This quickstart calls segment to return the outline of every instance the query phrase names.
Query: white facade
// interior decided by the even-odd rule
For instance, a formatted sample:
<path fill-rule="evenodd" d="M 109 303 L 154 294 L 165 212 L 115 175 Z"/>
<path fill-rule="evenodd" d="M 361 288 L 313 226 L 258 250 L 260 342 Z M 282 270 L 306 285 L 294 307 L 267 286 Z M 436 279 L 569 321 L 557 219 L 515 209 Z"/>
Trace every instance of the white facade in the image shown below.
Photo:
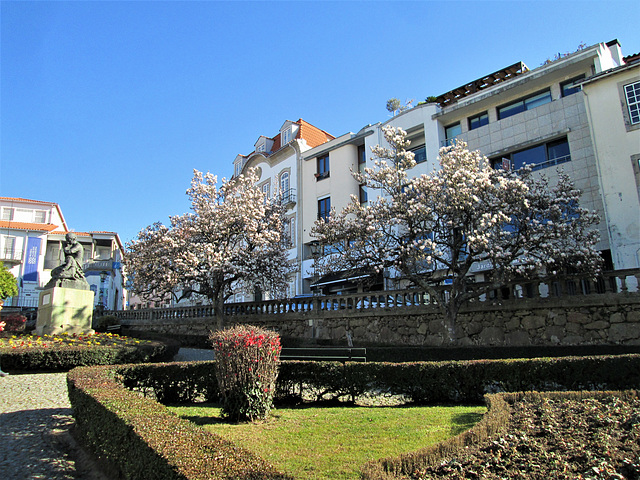
<path fill-rule="evenodd" d="M 58 204 L 25 199 L 0 197 L 0 251 L 3 263 L 18 280 L 19 292 L 18 297 L 6 299 L 6 306 L 37 307 L 39 293 L 51 278 L 51 270 L 63 262 L 62 244 L 69 229 Z M 123 247 L 117 234 L 110 232 L 75 232 L 78 242 L 84 247 L 84 265 L 85 275 L 92 290 L 96 293 L 95 304 L 101 304 L 110 310 L 122 310 L 126 304 L 126 294 L 121 266 Z"/>
<path fill-rule="evenodd" d="M 332 209 L 341 210 L 354 194 L 363 201 L 363 191 L 350 172 L 371 165 L 371 147 L 379 144 L 385 146 L 381 129 L 386 125 L 400 127 L 407 132 L 418 163 L 411 173 L 415 175 L 428 174 L 439 167 L 439 149 L 457 139 L 465 140 L 471 150 L 479 150 L 499 167 L 518 168 L 525 162 L 554 182 L 560 167 L 583 193 L 581 205 L 599 213 L 601 221 L 598 227 L 601 239 L 598 248 L 602 251 L 606 268 L 619 269 L 639 267 L 640 261 L 640 104 L 640 85 L 637 62 L 626 64 L 617 40 L 585 48 L 532 70 L 519 62 L 437 97 L 435 102 L 420 104 L 384 122 L 365 127 L 356 134 L 350 133 L 318 143 L 312 149 L 294 143 L 281 152 L 269 153 L 274 139 L 260 137 L 255 145 L 256 151 L 249 156 L 236 158 L 235 175 L 248 166 L 261 167 L 260 186 L 273 189 L 279 175 L 286 170 L 297 183 L 296 202 L 289 211 L 296 224 L 296 241 L 289 258 L 298 265 L 298 277 L 289 294 L 308 294 L 312 284 L 322 287 L 323 293 L 352 291 L 357 286 L 346 277 L 318 279 L 313 271 L 311 230 L 317 218 Z M 384 278 L 384 288 L 394 288 L 393 279 Z M 474 272 L 481 280 L 483 268 L 477 267 Z M 366 192 L 370 200 L 380 192 Z"/>
<path fill-rule="evenodd" d="M 614 265 L 617 269 L 640 268 L 640 58 L 636 58 L 634 62 L 601 73 L 582 83 L 582 87 L 590 129 L 604 209 L 604 220 L 606 225 Z"/>

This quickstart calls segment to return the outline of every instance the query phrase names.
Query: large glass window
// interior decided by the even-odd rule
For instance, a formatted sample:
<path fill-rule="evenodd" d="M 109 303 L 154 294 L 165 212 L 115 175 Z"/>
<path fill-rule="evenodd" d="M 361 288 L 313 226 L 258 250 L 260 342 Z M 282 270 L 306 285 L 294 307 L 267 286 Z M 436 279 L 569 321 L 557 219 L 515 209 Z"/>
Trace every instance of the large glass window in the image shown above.
<path fill-rule="evenodd" d="M 495 168 L 512 169 L 517 170 L 521 168 L 526 164 L 531 166 L 533 171 L 567 162 L 571 160 L 568 141 L 565 137 L 551 142 L 534 146 L 505 155 L 499 158 L 492 159 L 492 164 Z"/>
<path fill-rule="evenodd" d="M 266 204 L 270 198 L 270 185 L 271 184 L 267 183 L 262 186 L 262 192 L 264 196 L 264 203 Z"/>
<path fill-rule="evenodd" d="M 318 219 L 323 219 L 327 220 L 329 218 L 330 214 L 331 206 L 331 202 L 330 197 L 329 197 L 318 200 Z"/>
<path fill-rule="evenodd" d="M 282 132 L 282 144 L 283 146 L 287 144 L 291 141 L 291 128 L 288 128 Z"/>
<path fill-rule="evenodd" d="M 284 196 L 288 196 L 290 193 L 290 177 L 288 172 L 285 172 L 281 174 L 280 179 L 280 185 L 281 195 Z"/>
<path fill-rule="evenodd" d="M 501 119 L 507 118 L 514 115 L 534 108 L 550 102 L 552 99 L 550 89 L 537 94 L 529 96 L 498 108 L 498 118 Z"/>
<path fill-rule="evenodd" d="M 448 125 L 450 126 L 445 127 L 445 146 L 449 146 L 452 145 L 456 137 L 461 134 L 461 125 L 458 121 L 456 124 Z"/>
<path fill-rule="evenodd" d="M 624 87 L 631 124 L 636 124 L 640 123 L 640 81 L 632 84 L 626 85 Z"/>
<path fill-rule="evenodd" d="M 472 130 L 488 124 L 489 123 L 488 116 L 488 112 L 484 112 L 482 113 L 469 118 L 468 120 L 469 126 L 469 130 Z"/>
<path fill-rule="evenodd" d="M 325 155 L 317 158 L 317 172 L 316 177 L 319 179 L 327 178 L 330 174 L 329 154 Z"/>
<path fill-rule="evenodd" d="M 580 86 L 575 84 L 577 83 L 585 78 L 585 75 L 581 75 L 568 81 L 564 82 L 560 84 L 561 88 L 562 96 L 566 97 L 573 94 L 578 92 L 581 90 Z"/>
<path fill-rule="evenodd" d="M 425 145 L 422 145 L 409 150 L 414 153 L 414 159 L 417 164 L 425 162 L 427 158 L 426 155 L 426 149 Z"/>

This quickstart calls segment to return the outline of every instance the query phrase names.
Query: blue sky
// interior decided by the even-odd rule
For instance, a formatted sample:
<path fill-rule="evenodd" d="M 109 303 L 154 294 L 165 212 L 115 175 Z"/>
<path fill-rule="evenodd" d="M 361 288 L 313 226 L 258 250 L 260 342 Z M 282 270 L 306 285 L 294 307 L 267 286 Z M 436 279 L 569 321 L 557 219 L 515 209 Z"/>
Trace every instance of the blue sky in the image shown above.
<path fill-rule="evenodd" d="M 306 2 L 1 2 L 1 94 L 0 195 L 58 202 L 71 229 L 78 231 L 102 230 L 118 232 L 125 242 L 147 225 L 189 210 L 186 193 L 194 168 L 229 178 L 236 154 L 250 152 L 259 135 L 274 136 L 284 121 L 302 118 L 336 136 L 388 118 L 384 103 L 391 97 L 421 101 L 521 60 L 532 69 L 557 53 L 573 52 L 581 42 L 590 45 L 618 38 L 625 56 L 640 51 L 640 33 L 634 20 L 640 13 L 637 2 L 610 1 L 460 2 L 454 1 Z"/>

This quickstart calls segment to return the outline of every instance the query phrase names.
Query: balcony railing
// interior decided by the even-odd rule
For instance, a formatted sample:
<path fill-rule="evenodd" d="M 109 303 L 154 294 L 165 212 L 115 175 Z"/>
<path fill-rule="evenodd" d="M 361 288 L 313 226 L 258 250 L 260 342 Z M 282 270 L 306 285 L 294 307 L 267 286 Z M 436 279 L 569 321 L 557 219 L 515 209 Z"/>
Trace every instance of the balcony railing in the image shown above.
<path fill-rule="evenodd" d="M 340 311 L 366 312 L 378 309 L 390 310 L 426 308 L 436 306 L 438 300 L 425 290 L 413 289 L 394 291 L 379 291 L 348 295 L 314 296 L 256 302 L 230 303 L 224 305 L 224 314 L 231 316 L 300 314 L 311 313 L 315 315 L 341 315 Z M 576 276 L 511 283 L 502 288 L 496 289 L 470 302 L 470 306 L 484 306 L 488 307 L 526 301 L 535 302 L 556 301 L 561 298 L 599 298 L 603 295 L 618 294 L 627 294 L 640 295 L 640 269 L 630 269 L 605 273 L 596 280 L 581 276 Z M 182 319 L 211 318 L 215 316 L 212 306 L 190 306 L 173 308 L 119 311 L 111 313 L 123 320 L 134 320 L 167 321 Z M 451 287 L 443 285 L 438 287 L 441 295 L 447 295 Z"/>
<path fill-rule="evenodd" d="M 291 205 L 296 203 L 296 194 L 295 189 L 289 189 L 289 190 L 279 193 L 278 197 L 277 198 L 278 203 L 283 206 Z"/>
<path fill-rule="evenodd" d="M 21 261 L 23 257 L 23 253 L 20 249 L 20 251 L 11 249 L 2 249 L 0 252 L 1 257 L 0 260 L 5 261 Z"/>

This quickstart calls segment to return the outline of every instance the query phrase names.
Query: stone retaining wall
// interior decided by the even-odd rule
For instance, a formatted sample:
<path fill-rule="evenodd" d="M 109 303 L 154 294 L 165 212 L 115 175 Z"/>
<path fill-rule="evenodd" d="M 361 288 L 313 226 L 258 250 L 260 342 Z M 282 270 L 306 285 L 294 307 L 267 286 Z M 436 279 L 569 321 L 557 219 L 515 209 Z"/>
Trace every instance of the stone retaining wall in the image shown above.
<path fill-rule="evenodd" d="M 448 341 L 442 316 L 435 306 L 396 308 L 382 308 L 369 311 L 342 310 L 262 315 L 229 316 L 226 324 L 248 323 L 276 330 L 285 337 L 344 344 L 349 331 L 355 344 L 376 344 L 430 346 L 469 346 L 640 345 L 640 295 L 631 293 L 570 298 L 524 301 L 502 306 L 479 305 L 467 308 L 460 313 L 456 323 L 454 343 Z M 125 320 L 122 324 L 134 330 L 182 336 L 206 336 L 216 323 L 212 317 L 203 319 L 151 320 Z"/>

